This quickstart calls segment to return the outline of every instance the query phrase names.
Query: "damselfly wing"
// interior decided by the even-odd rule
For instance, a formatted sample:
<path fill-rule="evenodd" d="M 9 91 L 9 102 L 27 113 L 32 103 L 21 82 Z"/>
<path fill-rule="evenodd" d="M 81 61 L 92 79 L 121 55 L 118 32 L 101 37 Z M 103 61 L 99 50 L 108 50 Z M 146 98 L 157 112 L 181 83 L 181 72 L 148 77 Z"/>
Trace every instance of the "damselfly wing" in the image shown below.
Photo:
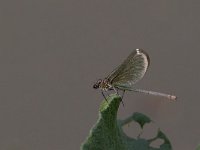
<path fill-rule="evenodd" d="M 114 70 L 105 78 L 104 79 L 100 79 L 94 84 L 93 88 L 98 89 L 96 88 L 100 88 L 105 99 L 106 99 L 104 95 L 104 91 L 113 90 L 118 94 L 118 90 L 122 90 L 123 91 L 122 98 L 125 91 L 130 91 L 139 92 L 147 94 L 149 94 L 157 96 L 162 96 L 172 100 L 176 100 L 176 96 L 162 93 L 151 91 L 143 90 L 134 88 L 134 84 L 140 80 L 141 79 L 142 79 L 146 72 L 150 64 L 150 59 L 148 55 L 144 50 L 140 49 L 136 49 L 127 57 L 121 65 L 120 65 Z"/>
<path fill-rule="evenodd" d="M 134 84 L 141 79 L 142 79 L 149 66 L 150 62 L 150 59 L 148 55 L 144 50 L 140 49 L 136 49 L 127 57 L 121 65 L 106 78 L 113 86 L 123 90 L 133 88 Z"/>

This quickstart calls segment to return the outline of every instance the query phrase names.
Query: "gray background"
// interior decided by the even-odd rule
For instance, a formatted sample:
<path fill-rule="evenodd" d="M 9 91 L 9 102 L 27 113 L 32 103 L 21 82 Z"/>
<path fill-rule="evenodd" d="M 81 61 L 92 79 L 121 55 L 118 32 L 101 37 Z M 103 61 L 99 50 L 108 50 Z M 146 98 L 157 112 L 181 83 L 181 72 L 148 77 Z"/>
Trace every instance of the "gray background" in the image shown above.
<path fill-rule="evenodd" d="M 176 94 L 179 98 L 177 102 L 172 102 L 163 98 L 128 92 L 124 97 L 125 107 L 120 107 L 119 118 L 124 118 L 136 111 L 149 115 L 168 136 L 175 150 L 192 150 L 200 143 L 199 92 L 199 79 L 200 73 L 199 69 L 200 39 L 200 1 L 174 0 L 122 0 L 100 0 L 75 1 L 71 0 L 26 0 L 10 1 L 0 0 L 0 105 L 0 150 L 76 150 L 85 139 L 98 116 L 98 108 L 103 98 L 100 92 L 92 89 L 93 83 L 99 78 L 104 77 L 123 61 L 134 48 L 143 48 L 149 53 L 151 60 L 151 65 L 146 75 L 135 87 Z M 135 132 L 132 124 L 126 131 L 130 135 Z M 149 130 L 146 135 L 152 135 Z"/>

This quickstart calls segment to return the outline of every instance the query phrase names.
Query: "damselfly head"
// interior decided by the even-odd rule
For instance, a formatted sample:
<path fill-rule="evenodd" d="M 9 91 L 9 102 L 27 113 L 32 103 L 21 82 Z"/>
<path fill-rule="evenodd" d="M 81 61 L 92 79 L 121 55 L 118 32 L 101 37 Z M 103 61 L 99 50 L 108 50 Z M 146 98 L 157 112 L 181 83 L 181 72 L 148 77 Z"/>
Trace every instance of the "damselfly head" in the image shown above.
<path fill-rule="evenodd" d="M 94 89 L 98 89 L 99 88 L 102 81 L 102 79 L 101 79 L 97 80 L 97 81 L 93 86 Z"/>

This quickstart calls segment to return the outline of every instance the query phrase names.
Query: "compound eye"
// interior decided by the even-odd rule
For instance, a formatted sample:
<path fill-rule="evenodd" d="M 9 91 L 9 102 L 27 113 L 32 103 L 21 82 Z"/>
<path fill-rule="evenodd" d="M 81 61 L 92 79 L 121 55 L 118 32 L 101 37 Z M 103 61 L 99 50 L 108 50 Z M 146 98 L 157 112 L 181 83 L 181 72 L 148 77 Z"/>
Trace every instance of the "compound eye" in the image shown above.
<path fill-rule="evenodd" d="M 96 85 L 95 83 L 93 86 L 94 89 L 97 89 L 98 87 L 97 83 Z"/>

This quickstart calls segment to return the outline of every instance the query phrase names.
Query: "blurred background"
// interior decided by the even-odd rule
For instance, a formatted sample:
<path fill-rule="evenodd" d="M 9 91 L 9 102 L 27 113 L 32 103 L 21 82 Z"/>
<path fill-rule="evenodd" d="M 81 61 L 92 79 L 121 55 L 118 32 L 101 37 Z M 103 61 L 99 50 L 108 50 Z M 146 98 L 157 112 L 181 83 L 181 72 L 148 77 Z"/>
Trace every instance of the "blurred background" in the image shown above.
<path fill-rule="evenodd" d="M 178 95 L 178 102 L 170 101 L 161 97 L 156 97 L 128 91 L 124 97 L 125 107 L 120 106 L 118 115 L 121 120 L 136 111 L 146 114 L 154 120 L 154 124 L 162 129 L 169 138 L 175 150 L 193 150 L 200 142 L 200 111 L 199 90 L 200 72 L 199 68 L 200 42 L 200 1 L 157 0 L 153 1 L 137 0 L 132 1 L 96 0 L 77 1 L 69 0 L 26 0 L 10 1 L 0 0 L 0 7 L 0 121 L 0 150 L 77 150 L 88 135 L 90 129 L 98 118 L 98 109 L 103 97 L 99 91 L 91 88 L 97 79 L 105 77 L 129 55 L 134 48 L 144 48 L 151 58 L 150 68 L 142 80 L 135 85 L 138 88 Z M 132 137 L 135 131 L 134 124 L 124 130 Z M 151 136 L 151 130 L 147 130 L 146 136 Z"/>

